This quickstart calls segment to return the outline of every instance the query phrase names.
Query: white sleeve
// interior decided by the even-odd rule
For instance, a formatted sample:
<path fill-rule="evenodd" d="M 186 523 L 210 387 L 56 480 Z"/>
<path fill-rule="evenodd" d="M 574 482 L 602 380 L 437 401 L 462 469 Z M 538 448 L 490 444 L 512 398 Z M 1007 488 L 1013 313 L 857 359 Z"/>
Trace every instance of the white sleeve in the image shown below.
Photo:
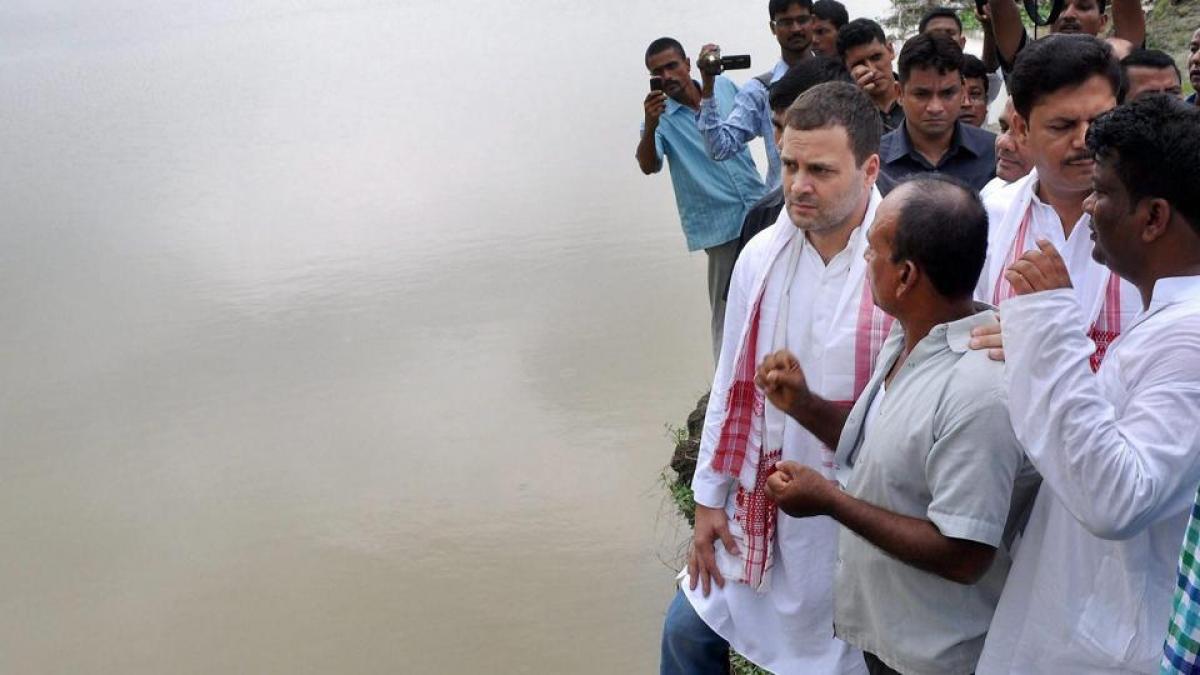
<path fill-rule="evenodd" d="M 1100 379 L 1092 373 L 1087 360 L 1095 347 L 1079 326 L 1086 325 L 1072 289 L 1063 289 L 1015 297 L 1003 303 L 1003 338 L 1007 360 L 1005 371 L 1013 427 L 1029 458 L 1044 478 L 1043 489 L 1051 489 L 1075 518 L 1094 535 L 1106 539 L 1127 539 L 1165 517 L 1188 510 L 1200 478 L 1200 371 L 1200 342 L 1177 331 L 1155 343 L 1155 360 L 1128 387 L 1120 410 L 1102 394 Z"/>

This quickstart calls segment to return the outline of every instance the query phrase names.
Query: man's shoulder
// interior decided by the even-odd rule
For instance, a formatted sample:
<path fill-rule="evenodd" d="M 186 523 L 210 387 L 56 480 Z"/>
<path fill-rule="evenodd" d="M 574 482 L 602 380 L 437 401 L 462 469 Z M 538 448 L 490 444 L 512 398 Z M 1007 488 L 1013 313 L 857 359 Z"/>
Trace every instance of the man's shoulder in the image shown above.
<path fill-rule="evenodd" d="M 996 134 L 973 125 L 959 122 L 962 135 L 962 143 L 977 154 L 983 156 L 990 155 L 994 155 Z"/>

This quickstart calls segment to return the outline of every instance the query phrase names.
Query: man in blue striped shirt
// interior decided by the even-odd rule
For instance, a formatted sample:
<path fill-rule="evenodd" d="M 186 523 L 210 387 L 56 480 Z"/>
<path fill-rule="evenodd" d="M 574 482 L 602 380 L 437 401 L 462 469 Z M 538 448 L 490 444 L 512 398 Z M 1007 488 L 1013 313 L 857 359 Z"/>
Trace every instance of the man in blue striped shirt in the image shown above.
<path fill-rule="evenodd" d="M 664 156 L 668 161 L 677 204 L 689 251 L 705 250 L 708 256 L 708 286 L 712 317 L 711 325 L 714 359 L 719 355 L 724 322 L 725 296 L 735 258 L 742 221 L 747 211 L 767 192 L 747 148 L 743 146 L 735 156 L 720 163 L 709 158 L 696 124 L 696 114 L 700 107 L 700 87 L 690 76 L 691 65 L 681 45 L 672 38 L 659 38 L 648 47 L 645 60 L 651 75 L 662 79 L 663 91 L 650 91 L 644 102 L 645 121 L 636 154 L 640 169 L 647 175 L 661 171 Z M 731 110 L 738 90 L 735 84 L 723 77 L 718 77 L 714 86 L 715 97 L 720 110 L 726 115 Z"/>
<path fill-rule="evenodd" d="M 773 132 L 767 89 L 797 63 L 811 55 L 812 0 L 769 0 L 770 28 L 780 47 L 781 57 L 771 70 L 747 81 L 735 97 L 732 112 L 726 113 L 720 112 L 714 93 L 716 76 L 702 69 L 702 100 L 697 123 L 711 158 L 722 161 L 734 156 L 756 137 L 763 137 L 768 163 L 766 186 L 770 190 L 780 187 L 780 162 Z M 702 62 L 708 52 L 719 49 L 718 45 L 710 44 L 701 49 L 700 58 Z"/>

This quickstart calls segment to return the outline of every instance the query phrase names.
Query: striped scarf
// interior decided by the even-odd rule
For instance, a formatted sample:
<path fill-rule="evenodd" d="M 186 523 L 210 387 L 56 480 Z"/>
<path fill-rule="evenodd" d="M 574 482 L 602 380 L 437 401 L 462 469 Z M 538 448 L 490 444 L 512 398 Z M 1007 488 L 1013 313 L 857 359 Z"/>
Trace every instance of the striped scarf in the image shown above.
<path fill-rule="evenodd" d="M 742 341 L 738 347 L 732 379 L 727 393 L 725 415 L 711 465 L 714 471 L 738 479 L 735 519 L 741 530 L 742 562 L 738 580 L 763 593 L 769 586 L 768 573 L 773 563 L 777 507 L 765 492 L 766 480 L 782 456 L 783 413 L 768 405 L 764 393 L 754 385 L 755 370 L 765 354 L 757 353 L 759 331 L 763 329 L 760 310 L 767 283 L 781 257 L 785 258 L 782 273 L 787 274 L 777 324 L 767 328 L 774 331 L 773 349 L 785 347 L 788 298 L 798 261 L 798 254 L 804 238 L 798 231 L 786 246 L 776 251 L 755 293 Z M 858 281 L 862 286 L 857 314 L 854 353 L 855 369 L 853 397 L 857 398 L 869 381 L 875 360 L 889 332 L 893 319 L 875 307 L 865 278 Z M 836 403 L 850 408 L 852 399 Z"/>

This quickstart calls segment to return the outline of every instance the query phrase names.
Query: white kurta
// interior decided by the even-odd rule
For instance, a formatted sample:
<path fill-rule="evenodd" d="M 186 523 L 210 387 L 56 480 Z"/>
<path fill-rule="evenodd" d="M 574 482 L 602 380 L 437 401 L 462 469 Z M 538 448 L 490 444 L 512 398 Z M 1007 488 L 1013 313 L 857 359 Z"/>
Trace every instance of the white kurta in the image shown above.
<path fill-rule="evenodd" d="M 1064 235 L 1062 222 L 1056 211 L 1036 196 L 1037 173 L 1035 168 L 1029 175 L 988 195 L 984 202 L 989 218 L 989 242 L 987 258 L 976 291 L 976 299 L 993 304 L 993 293 L 1000 276 L 1010 263 L 1010 251 L 1026 210 L 1032 205 L 1032 217 L 1023 250 L 1036 250 L 1038 238 L 1050 241 L 1060 253 L 1068 269 L 1079 304 L 1084 309 L 1085 329 L 1095 321 L 1101 310 L 1111 270 L 1093 260 L 1089 215 L 1084 214 L 1072 229 L 1069 236 Z M 1141 300 L 1136 287 L 1121 279 L 1120 286 L 1121 308 L 1121 326 L 1127 326 L 1141 309 Z"/>
<path fill-rule="evenodd" d="M 781 516 L 777 523 L 774 565 L 770 571 L 770 590 L 760 594 L 748 586 L 728 580 L 723 589 L 714 587 L 706 599 L 700 586 L 689 592 L 686 576 L 681 587 L 700 616 L 737 651 L 760 666 L 781 674 L 866 674 L 861 654 L 833 636 L 833 586 L 838 536 L 838 523 L 827 517 L 798 519 Z M 848 247 L 825 264 L 807 240 L 801 247 L 789 297 L 786 346 L 800 361 L 811 390 L 830 400 L 852 400 L 855 371 L 854 352 L 865 272 L 866 233 L 881 197 L 874 188 L 864 220 L 852 235 Z M 729 389 L 740 333 L 755 300 L 751 295 L 769 262 L 767 254 L 774 237 L 787 236 L 795 229 L 785 209 L 776 223 L 752 239 L 738 259 L 730 286 L 725 327 L 726 335 L 713 384 L 693 485 L 697 503 L 715 508 L 724 506 L 732 521 L 735 511 L 736 481 L 711 471 L 711 462 L 725 414 L 724 392 Z M 782 457 L 814 468 L 833 478 L 832 451 L 789 417 L 784 428 Z M 761 325 L 775 325 L 785 274 L 772 275 L 763 295 Z M 772 352 L 772 331 L 759 331 L 758 355 Z"/>
<path fill-rule="evenodd" d="M 1017 436 L 1044 480 L 997 608 L 977 671 L 980 675 L 1019 674 L 1157 673 L 1171 607 L 1178 553 L 1200 474 L 1200 276 L 1159 280 L 1149 309 L 1135 319 L 1111 347 L 1097 375 L 1088 366 L 1089 341 L 1079 327 L 1083 318 L 1073 292 L 1064 289 L 1008 299 L 1001 307 L 1011 417 Z"/>

